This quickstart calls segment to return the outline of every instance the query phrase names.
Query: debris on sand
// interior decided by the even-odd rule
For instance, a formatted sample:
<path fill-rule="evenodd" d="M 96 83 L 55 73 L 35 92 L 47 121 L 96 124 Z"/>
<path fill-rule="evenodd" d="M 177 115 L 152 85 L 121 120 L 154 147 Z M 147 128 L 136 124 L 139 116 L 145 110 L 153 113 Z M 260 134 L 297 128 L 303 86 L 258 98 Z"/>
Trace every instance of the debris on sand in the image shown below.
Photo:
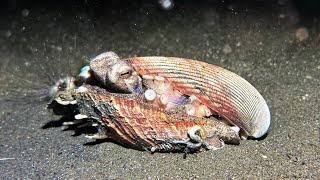
<path fill-rule="evenodd" d="M 309 36 L 308 30 L 304 27 L 301 27 L 297 29 L 295 33 L 295 36 L 297 40 L 301 42 L 306 40 Z"/>
<path fill-rule="evenodd" d="M 224 55 L 225 54 L 230 54 L 232 51 L 232 49 L 229 44 L 226 44 L 223 48 Z"/>

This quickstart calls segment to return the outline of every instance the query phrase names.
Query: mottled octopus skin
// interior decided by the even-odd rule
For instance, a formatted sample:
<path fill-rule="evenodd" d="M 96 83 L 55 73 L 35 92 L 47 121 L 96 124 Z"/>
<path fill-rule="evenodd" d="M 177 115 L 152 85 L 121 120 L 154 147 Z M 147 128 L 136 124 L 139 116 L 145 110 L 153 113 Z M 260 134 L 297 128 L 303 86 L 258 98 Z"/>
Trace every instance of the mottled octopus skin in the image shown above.
<path fill-rule="evenodd" d="M 72 98 L 77 101 L 78 109 L 80 113 L 85 115 L 94 119 L 99 119 L 101 126 L 106 127 L 109 132 L 106 135 L 120 143 L 136 149 L 164 152 L 180 151 L 184 151 L 186 148 L 190 150 L 197 150 L 201 147 L 207 149 L 211 149 L 219 144 L 217 148 L 221 148 L 220 140 L 228 143 L 239 144 L 240 139 L 237 133 L 228 126 L 221 122 L 206 118 L 199 118 L 187 116 L 178 109 L 176 111 L 168 112 L 152 106 L 144 102 L 143 98 L 138 95 L 109 93 L 99 88 L 91 86 L 86 86 L 86 92 L 68 91 L 60 94 L 57 98 L 67 99 L 72 102 Z M 189 143 L 188 130 L 196 126 L 200 127 L 201 142 L 201 146 L 196 148 L 194 147 L 188 147 L 185 143 Z"/>
<path fill-rule="evenodd" d="M 174 89 L 185 95 L 191 96 L 195 96 L 206 106 L 228 121 L 231 124 L 238 126 L 241 130 L 241 134 L 245 137 L 249 136 L 259 138 L 263 136 L 268 130 L 271 121 L 269 109 L 264 99 L 258 91 L 248 82 L 236 74 L 225 69 L 211 64 L 190 59 L 170 57 L 142 57 L 130 58 L 121 60 L 114 52 L 107 52 L 96 57 L 100 62 L 96 64 L 93 60 L 90 67 L 102 75 L 102 81 L 107 81 L 105 76 L 107 67 L 118 64 L 128 65 L 134 69 L 134 73 L 141 77 L 143 75 L 159 76 L 163 77 L 173 85 Z M 137 85 L 141 82 L 137 81 Z M 131 84 L 133 88 L 135 86 Z"/>

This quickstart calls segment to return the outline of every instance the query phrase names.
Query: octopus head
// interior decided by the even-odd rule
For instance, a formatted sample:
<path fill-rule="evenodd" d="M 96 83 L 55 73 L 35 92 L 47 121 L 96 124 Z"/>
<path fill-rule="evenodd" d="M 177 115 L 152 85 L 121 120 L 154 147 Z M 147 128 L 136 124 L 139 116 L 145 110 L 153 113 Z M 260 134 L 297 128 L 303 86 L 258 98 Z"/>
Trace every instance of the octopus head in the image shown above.
<path fill-rule="evenodd" d="M 112 90 L 116 92 L 127 93 L 136 93 L 141 91 L 142 87 L 141 79 L 135 70 L 130 64 L 125 61 L 120 59 L 116 53 L 112 52 L 107 52 L 99 55 L 94 58 L 90 61 L 90 68 L 94 74 L 96 78 L 100 81 L 105 88 Z"/>

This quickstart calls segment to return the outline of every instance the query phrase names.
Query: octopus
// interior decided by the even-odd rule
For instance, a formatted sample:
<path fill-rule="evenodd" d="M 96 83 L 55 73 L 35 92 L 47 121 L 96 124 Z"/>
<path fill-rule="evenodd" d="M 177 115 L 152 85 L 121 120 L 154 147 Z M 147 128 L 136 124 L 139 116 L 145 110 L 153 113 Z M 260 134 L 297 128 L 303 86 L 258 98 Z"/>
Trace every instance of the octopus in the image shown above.
<path fill-rule="evenodd" d="M 271 121 L 269 108 L 260 93 L 249 83 L 239 76 L 225 69 L 211 64 L 189 59 L 170 57 L 142 57 L 121 59 L 113 52 L 107 52 L 94 57 L 88 66 L 83 67 L 79 75 L 70 82 L 69 88 L 55 88 L 52 93 L 54 97 L 52 103 L 56 105 L 50 107 L 65 106 L 72 107 L 70 111 L 74 112 L 74 121 L 65 123 L 67 125 L 81 123 L 87 123 L 98 128 L 100 133 L 86 137 L 94 139 L 101 139 L 110 138 L 127 147 L 154 152 L 170 152 L 175 151 L 196 152 L 202 149 L 215 150 L 223 148 L 225 143 L 232 144 L 239 144 L 241 139 L 254 138 L 260 138 L 267 133 Z M 59 86 L 66 81 L 59 81 L 55 87 Z"/>

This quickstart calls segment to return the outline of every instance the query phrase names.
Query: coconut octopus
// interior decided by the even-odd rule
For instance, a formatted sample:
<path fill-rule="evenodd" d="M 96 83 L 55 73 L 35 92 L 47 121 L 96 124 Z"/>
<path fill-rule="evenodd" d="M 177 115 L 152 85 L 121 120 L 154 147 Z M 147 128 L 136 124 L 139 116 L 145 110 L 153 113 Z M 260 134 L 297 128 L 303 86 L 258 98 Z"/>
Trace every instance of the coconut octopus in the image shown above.
<path fill-rule="evenodd" d="M 55 85 L 55 89 L 51 91 L 54 97 L 52 103 L 61 106 L 71 106 L 76 119 L 71 122 L 66 122 L 65 125 L 83 123 L 98 127 L 99 133 L 87 137 L 98 139 L 110 138 L 128 147 L 143 150 L 163 152 L 181 151 L 186 152 L 196 152 L 202 149 L 213 150 L 224 148 L 224 143 L 239 144 L 241 139 L 254 138 L 260 138 L 267 133 L 271 121 L 269 108 L 260 93 L 248 82 L 236 74 L 217 66 L 195 60 L 172 57 L 139 57 L 124 59 L 120 59 L 115 52 L 107 52 L 94 57 L 88 66 L 83 67 L 78 77 L 74 78 L 70 82 L 61 81 Z M 62 88 L 57 88 L 61 83 L 68 83 Z M 58 106 L 49 106 L 55 108 Z"/>

